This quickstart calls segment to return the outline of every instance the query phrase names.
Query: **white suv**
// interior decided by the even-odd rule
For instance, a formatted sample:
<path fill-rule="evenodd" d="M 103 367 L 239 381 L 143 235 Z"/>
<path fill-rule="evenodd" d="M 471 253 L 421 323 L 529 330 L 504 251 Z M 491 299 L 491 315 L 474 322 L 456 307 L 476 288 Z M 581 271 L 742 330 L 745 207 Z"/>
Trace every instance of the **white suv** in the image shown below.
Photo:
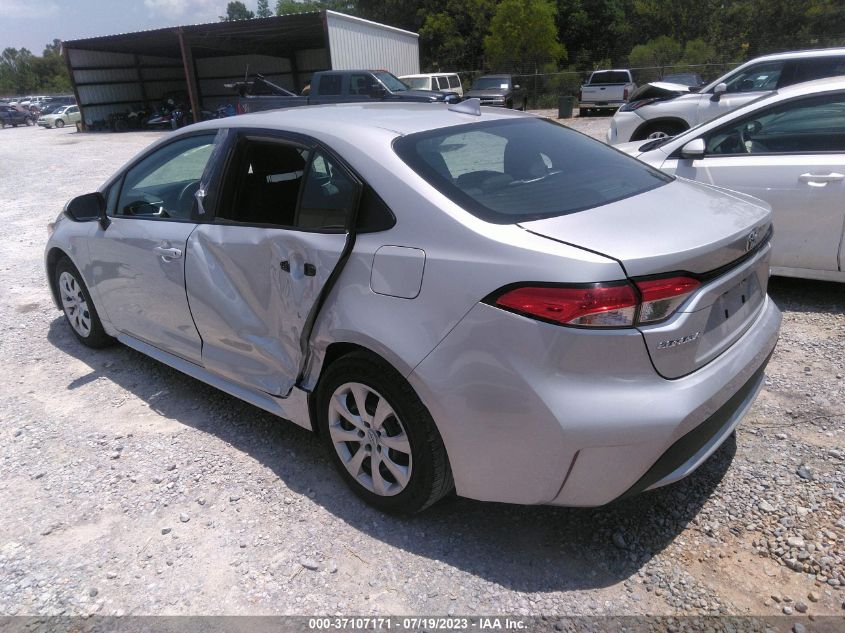
<path fill-rule="evenodd" d="M 424 74 L 407 75 L 399 77 L 400 80 L 409 85 L 412 89 L 425 90 L 430 90 L 444 92 L 454 92 L 463 97 L 463 92 L 462 83 L 459 76 L 455 73 L 428 73 Z"/>
<path fill-rule="evenodd" d="M 686 87 L 657 83 L 644 86 L 639 95 L 635 93 L 629 102 L 622 106 L 613 117 L 607 135 L 607 141 L 612 144 L 677 135 L 689 128 L 712 119 L 779 88 L 802 82 L 845 74 L 845 48 L 836 48 L 774 54 L 757 58 L 746 63 L 709 84 L 697 92 L 683 93 Z"/>

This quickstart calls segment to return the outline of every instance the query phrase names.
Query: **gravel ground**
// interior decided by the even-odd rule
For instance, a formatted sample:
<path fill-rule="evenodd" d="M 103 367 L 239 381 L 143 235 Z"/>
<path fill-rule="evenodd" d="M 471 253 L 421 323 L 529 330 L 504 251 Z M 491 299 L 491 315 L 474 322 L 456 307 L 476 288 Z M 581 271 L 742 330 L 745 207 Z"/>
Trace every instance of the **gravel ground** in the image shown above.
<path fill-rule="evenodd" d="M 0 131 L 0 210 L 6 229 L 0 248 L 0 315 L 6 331 L 0 343 L 7 373 L 0 397 L 0 614 L 464 614 L 487 613 L 536 614 L 842 614 L 845 582 L 845 294 L 837 284 L 775 279 L 770 292 L 785 313 L 783 332 L 760 397 L 736 435 L 693 476 L 676 485 L 600 509 L 517 507 L 450 498 L 418 517 L 401 519 L 379 515 L 346 491 L 314 436 L 121 346 L 95 352 L 78 345 L 49 298 L 41 261 L 47 226 L 67 198 L 93 189 L 124 161 L 160 134 L 84 135 L 71 130 L 9 129 Z M 599 137 L 608 119 L 569 120 Z"/>

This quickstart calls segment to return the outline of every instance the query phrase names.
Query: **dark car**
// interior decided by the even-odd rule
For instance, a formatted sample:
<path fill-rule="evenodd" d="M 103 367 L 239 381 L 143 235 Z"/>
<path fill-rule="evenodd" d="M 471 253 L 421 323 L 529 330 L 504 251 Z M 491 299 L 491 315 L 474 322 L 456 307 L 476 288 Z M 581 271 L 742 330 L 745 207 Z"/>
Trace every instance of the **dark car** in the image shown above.
<path fill-rule="evenodd" d="M 0 106 L 0 127 L 4 128 L 8 125 L 15 127 L 19 125 L 24 125 L 31 126 L 35 124 L 35 117 L 28 111 L 23 111 L 11 106 Z"/>
<path fill-rule="evenodd" d="M 414 90 L 387 71 L 355 70 L 333 70 L 313 73 L 307 95 L 296 95 L 260 76 L 254 76 L 251 81 L 226 84 L 228 88 L 233 88 L 239 93 L 238 110 L 241 113 L 273 109 L 313 105 L 378 101 L 440 103 L 458 103 L 461 97 L 455 92 L 444 92 L 425 90 Z"/>
<path fill-rule="evenodd" d="M 482 105 L 498 107 L 526 109 L 527 103 L 527 98 L 520 90 L 520 85 L 513 83 L 513 75 L 486 75 L 475 80 L 471 90 L 465 91 L 464 99 L 479 98 Z"/>

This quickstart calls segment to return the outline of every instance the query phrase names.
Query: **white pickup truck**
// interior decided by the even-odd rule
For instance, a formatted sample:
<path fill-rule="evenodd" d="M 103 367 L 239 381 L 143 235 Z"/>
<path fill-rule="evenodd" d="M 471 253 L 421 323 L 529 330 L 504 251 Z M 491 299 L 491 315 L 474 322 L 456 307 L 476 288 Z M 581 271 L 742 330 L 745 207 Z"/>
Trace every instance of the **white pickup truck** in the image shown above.
<path fill-rule="evenodd" d="M 593 110 L 615 110 L 622 106 L 637 87 L 630 70 L 624 69 L 613 69 L 611 70 L 597 70 L 591 74 L 586 84 L 581 86 L 579 102 L 580 114 L 582 116 L 591 114 Z"/>

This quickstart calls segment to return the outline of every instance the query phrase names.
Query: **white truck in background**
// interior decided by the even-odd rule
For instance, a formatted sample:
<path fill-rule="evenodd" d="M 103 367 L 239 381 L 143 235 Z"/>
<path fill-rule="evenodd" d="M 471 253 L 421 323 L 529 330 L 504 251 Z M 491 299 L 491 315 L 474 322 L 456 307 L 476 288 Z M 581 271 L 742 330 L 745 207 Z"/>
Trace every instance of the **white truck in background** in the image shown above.
<path fill-rule="evenodd" d="M 581 116 L 590 115 L 594 111 L 606 110 L 607 111 L 616 110 L 626 102 L 637 86 L 634 81 L 630 70 L 624 69 L 611 69 L 593 71 L 586 83 L 581 86 L 579 100 L 579 112 Z"/>

